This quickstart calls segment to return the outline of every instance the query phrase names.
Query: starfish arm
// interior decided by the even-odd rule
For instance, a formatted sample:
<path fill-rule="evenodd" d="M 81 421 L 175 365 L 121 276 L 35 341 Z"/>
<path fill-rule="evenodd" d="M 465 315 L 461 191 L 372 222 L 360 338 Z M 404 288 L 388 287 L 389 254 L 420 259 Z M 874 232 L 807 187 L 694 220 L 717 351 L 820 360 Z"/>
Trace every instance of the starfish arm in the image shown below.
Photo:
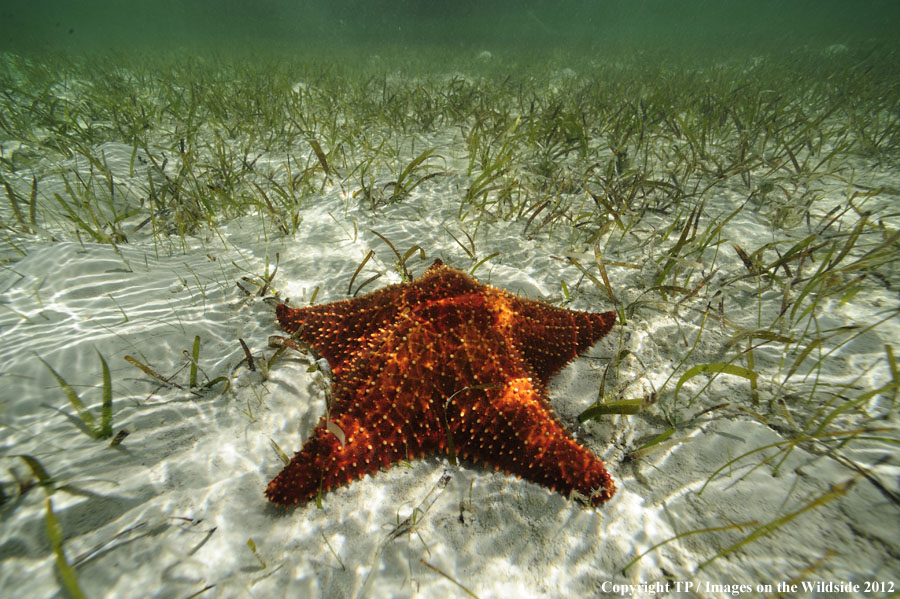
<path fill-rule="evenodd" d="M 358 298 L 339 301 L 327 304 L 301 308 L 291 308 L 282 303 L 276 306 L 276 316 L 283 329 L 291 333 L 301 329 L 299 338 L 314 347 L 328 361 L 332 369 L 349 360 L 366 338 L 375 334 L 381 329 L 389 325 L 397 316 L 398 310 L 397 303 L 404 290 L 399 286 L 391 286 L 377 292 Z"/>
<path fill-rule="evenodd" d="M 616 312 L 593 313 L 569 310 L 548 305 L 538 301 L 516 298 L 503 293 L 511 298 L 510 307 L 514 315 L 512 319 L 514 324 L 510 333 L 514 343 L 543 385 L 547 384 L 549 379 L 577 356 L 610 332 L 616 320 Z"/>
<path fill-rule="evenodd" d="M 614 496 L 615 487 L 601 460 L 576 442 L 552 413 L 543 383 L 534 378 L 529 366 L 504 327 L 477 327 L 479 313 L 485 312 L 474 307 L 467 311 L 455 305 L 461 324 L 440 334 L 435 345 L 437 354 L 442 356 L 441 396 L 445 398 L 445 416 L 456 450 L 462 457 L 485 463 L 549 488 L 568 494 L 575 491 L 590 499 L 597 506 Z"/>
<path fill-rule="evenodd" d="M 495 470 L 501 470 L 565 494 L 577 492 L 587 498 L 594 505 L 601 505 L 615 494 L 615 486 L 602 461 L 574 440 L 550 412 L 540 390 L 534 388 L 524 373 L 522 377 L 510 379 L 500 387 L 472 393 L 468 399 L 461 398 L 451 426 L 455 443 L 461 456 L 493 466 Z"/>
<path fill-rule="evenodd" d="M 364 429 L 351 417 L 342 417 L 331 422 L 343 433 L 344 441 L 328 429 L 327 420 L 323 418 L 313 432 L 311 437 L 284 468 L 267 486 L 266 495 L 273 503 L 287 507 L 307 502 L 320 492 L 324 493 L 336 487 L 346 484 L 395 461 L 389 453 L 375 451 L 377 442 L 373 435 Z"/>
<path fill-rule="evenodd" d="M 273 480 L 268 484 L 265 495 L 273 503 L 287 507 L 306 502 L 316 496 L 319 491 L 325 492 L 338 484 L 338 475 L 346 472 L 348 452 L 344 453 L 339 439 L 327 430 L 324 417 L 313 432 L 312 436 Z M 338 465 L 337 456 L 343 453 L 344 457 Z M 350 463 L 359 457 L 352 456 Z"/>
<path fill-rule="evenodd" d="M 269 484 L 265 495 L 274 503 L 286 506 L 304 503 L 315 496 L 374 472 L 393 463 L 438 452 L 446 446 L 446 433 L 433 407 L 436 376 L 434 368 L 438 358 L 434 353 L 433 331 L 413 320 L 401 318 L 392 330 L 374 339 L 369 346 L 360 348 L 353 363 L 334 372 L 334 402 L 329 416 L 344 437 L 343 441 L 328 428 L 327 420 L 323 419 L 303 447 L 283 470 Z"/>

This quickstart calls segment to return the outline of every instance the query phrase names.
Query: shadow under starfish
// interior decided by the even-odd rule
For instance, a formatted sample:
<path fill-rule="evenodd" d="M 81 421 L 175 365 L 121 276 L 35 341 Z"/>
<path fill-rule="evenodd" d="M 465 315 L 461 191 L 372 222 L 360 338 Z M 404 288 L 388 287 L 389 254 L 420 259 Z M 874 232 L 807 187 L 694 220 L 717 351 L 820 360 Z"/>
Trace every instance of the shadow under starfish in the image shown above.
<path fill-rule="evenodd" d="M 324 416 L 302 448 L 266 488 L 266 497 L 277 504 L 290 507 L 399 461 L 444 452 L 487 464 L 565 494 L 578 492 L 596 506 L 612 498 L 616 487 L 599 459 L 575 441 L 551 411 L 546 395 L 549 378 L 610 331 L 616 319 L 615 312 L 593 313 L 566 310 L 539 301 L 521 298 L 481 283 L 437 260 L 414 282 L 390 286 L 358 298 L 305 308 L 276 307 L 279 324 L 316 349 L 329 362 L 333 375 L 333 399 L 329 418 L 343 433 L 343 441 L 329 430 Z"/>

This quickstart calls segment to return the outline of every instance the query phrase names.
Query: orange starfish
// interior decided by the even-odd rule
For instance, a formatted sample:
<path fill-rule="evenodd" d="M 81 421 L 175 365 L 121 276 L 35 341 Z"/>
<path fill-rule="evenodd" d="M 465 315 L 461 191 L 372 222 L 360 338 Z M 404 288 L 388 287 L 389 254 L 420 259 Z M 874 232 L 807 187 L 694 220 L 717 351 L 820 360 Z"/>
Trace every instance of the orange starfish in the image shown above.
<path fill-rule="evenodd" d="M 611 498 L 616 487 L 600 460 L 575 441 L 551 412 L 546 391 L 550 377 L 611 330 L 616 312 L 592 313 L 566 310 L 487 286 L 437 260 L 414 282 L 390 286 L 359 298 L 299 309 L 279 304 L 275 312 L 283 329 L 295 333 L 327 359 L 333 374 L 333 403 L 308 440 L 265 490 L 269 501 L 289 507 L 396 462 L 441 452 L 482 462 L 563 493 L 578 492 L 596 506 Z"/>

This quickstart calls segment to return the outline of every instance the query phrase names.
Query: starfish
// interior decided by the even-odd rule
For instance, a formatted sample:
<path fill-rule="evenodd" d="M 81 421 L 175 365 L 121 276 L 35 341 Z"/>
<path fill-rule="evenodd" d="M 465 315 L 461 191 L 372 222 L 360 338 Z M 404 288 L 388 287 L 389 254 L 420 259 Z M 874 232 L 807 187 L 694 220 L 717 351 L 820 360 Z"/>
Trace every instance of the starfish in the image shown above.
<path fill-rule="evenodd" d="M 595 313 L 572 311 L 514 295 L 481 283 L 437 259 L 417 280 L 395 285 L 357 298 L 299 309 L 279 304 L 275 313 L 281 326 L 317 350 L 330 363 L 333 379 L 333 402 L 300 451 L 269 484 L 265 493 L 271 502 L 290 507 L 400 461 L 442 452 L 483 463 L 565 494 L 578 493 L 596 506 L 610 499 L 616 488 L 602 461 L 574 440 L 550 409 L 547 388 L 550 377 L 609 332 L 615 321 L 615 312 Z"/>

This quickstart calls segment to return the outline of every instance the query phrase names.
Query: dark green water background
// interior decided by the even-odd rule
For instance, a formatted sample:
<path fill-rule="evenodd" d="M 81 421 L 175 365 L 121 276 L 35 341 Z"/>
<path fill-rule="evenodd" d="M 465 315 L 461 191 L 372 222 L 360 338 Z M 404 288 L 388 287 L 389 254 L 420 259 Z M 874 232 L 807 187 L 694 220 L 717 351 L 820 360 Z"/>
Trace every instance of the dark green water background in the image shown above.
<path fill-rule="evenodd" d="M 488 50 L 497 53 L 556 48 L 609 53 L 654 50 L 686 52 L 763 52 L 806 45 L 826 47 L 835 44 L 895 45 L 900 27 L 900 0 L 513 0 L 499 1 L 471 0 L 183 0 L 1 0 L 0 5 L 0 49 L 21 52 L 48 50 L 79 53 L 106 50 L 144 51 L 189 49 L 222 51 L 273 50 L 322 54 L 376 51 L 380 48 L 413 49 L 424 46 L 464 52 Z"/>

